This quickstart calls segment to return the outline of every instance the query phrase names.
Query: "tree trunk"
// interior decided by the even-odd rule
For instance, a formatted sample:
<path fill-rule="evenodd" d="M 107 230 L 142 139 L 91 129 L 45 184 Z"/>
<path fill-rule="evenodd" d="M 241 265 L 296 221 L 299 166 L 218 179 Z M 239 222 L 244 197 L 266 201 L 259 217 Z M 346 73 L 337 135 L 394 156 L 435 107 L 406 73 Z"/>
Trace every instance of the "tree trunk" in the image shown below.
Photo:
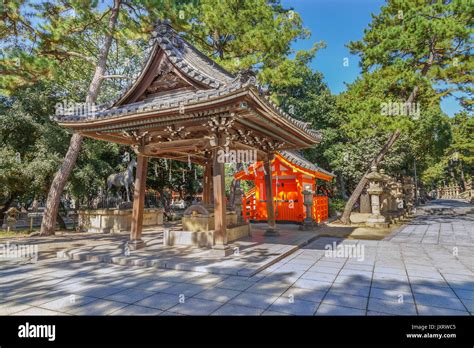
<path fill-rule="evenodd" d="M 14 200 L 14 197 L 17 195 L 12 194 L 10 197 L 0 209 L 0 227 L 3 222 L 5 214 L 5 212 L 9 209 L 11 205 Z"/>
<path fill-rule="evenodd" d="M 341 220 L 345 224 L 350 224 L 350 214 L 352 210 L 354 205 L 358 199 L 364 188 L 367 183 L 365 176 L 369 173 L 371 165 L 378 165 L 385 155 L 390 149 L 398 138 L 401 133 L 401 129 L 397 129 L 392 135 L 388 142 L 384 146 L 377 157 L 373 160 L 372 160 L 371 164 L 351 195 L 351 196 L 347 202 Z M 434 61 L 435 57 L 433 42 L 430 46 L 430 50 L 428 58 L 423 67 L 421 71 L 421 76 L 426 76 Z M 414 102 L 418 94 L 419 86 L 414 86 L 414 87 L 406 102 L 410 104 Z"/>
<path fill-rule="evenodd" d="M 68 178 L 74 166 L 80 151 L 83 137 L 80 134 L 74 133 L 71 138 L 69 147 L 63 162 L 59 170 L 56 174 L 54 178 L 48 194 L 41 226 L 41 231 L 40 235 L 43 236 L 53 235 L 54 233 L 59 206 L 62 193 Z"/>
<path fill-rule="evenodd" d="M 461 179 L 463 186 L 463 191 L 467 190 L 467 182 L 465 178 L 463 167 L 463 163 L 461 161 L 460 164 L 460 173 Z"/>
<path fill-rule="evenodd" d="M 78 157 L 81 147 L 83 138 L 81 134 L 75 133 L 71 138 L 70 144 L 64 160 L 59 170 L 56 174 L 49 190 L 42 222 L 40 235 L 43 236 L 53 235 L 54 233 L 60 200 L 64 188 Z M 115 0 L 108 23 L 108 32 L 105 38 L 104 44 L 100 51 L 94 75 L 89 87 L 86 103 L 91 104 L 95 103 L 97 99 L 106 69 L 107 59 L 111 45 L 121 3 L 121 0 Z"/>
<path fill-rule="evenodd" d="M 353 208 L 358 199 L 367 183 L 366 175 L 371 171 L 370 167 L 375 165 L 377 166 L 382 160 L 385 155 L 393 145 L 401 134 L 401 130 L 396 130 L 391 136 L 387 142 L 380 151 L 376 157 L 372 161 L 369 167 L 366 171 L 362 178 L 359 182 L 346 204 L 341 220 L 345 224 L 349 224 L 350 220 L 350 215 Z"/>

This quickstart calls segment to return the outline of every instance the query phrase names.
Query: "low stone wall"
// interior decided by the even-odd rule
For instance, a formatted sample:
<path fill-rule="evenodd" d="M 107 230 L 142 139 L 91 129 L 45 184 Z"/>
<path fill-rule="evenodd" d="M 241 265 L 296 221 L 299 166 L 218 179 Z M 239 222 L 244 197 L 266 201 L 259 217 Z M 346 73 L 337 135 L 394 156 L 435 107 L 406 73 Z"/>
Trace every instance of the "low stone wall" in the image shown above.
<path fill-rule="evenodd" d="M 372 214 L 368 213 L 362 213 L 352 212 L 350 216 L 350 219 L 351 223 L 358 224 L 365 224 Z M 389 211 L 383 214 L 388 222 L 393 223 L 399 221 L 403 216 L 403 212 L 401 211 L 391 212 L 393 211 Z"/>
<path fill-rule="evenodd" d="M 350 216 L 350 219 L 351 223 L 356 223 L 354 224 L 361 223 L 366 223 L 371 214 L 372 213 L 362 213 L 352 212 Z"/>
<path fill-rule="evenodd" d="M 213 211 L 207 215 L 201 214 L 196 214 L 184 215 L 182 218 L 182 230 L 174 231 L 165 230 L 163 238 L 163 243 L 168 246 L 177 245 L 185 245 L 203 247 L 212 247 L 214 244 L 215 217 Z M 250 225 L 245 223 L 243 224 L 237 224 L 237 215 L 235 211 L 226 211 L 226 224 L 227 228 L 228 242 L 231 242 L 240 238 L 250 235 Z"/>
<path fill-rule="evenodd" d="M 81 231 L 104 233 L 114 233 L 129 232 L 131 228 L 132 214 L 132 210 L 130 209 L 121 210 L 115 209 L 112 210 L 108 209 L 99 209 L 95 210 L 78 210 L 78 225 Z M 143 226 L 148 226 L 163 225 L 163 208 L 150 208 L 144 210 L 143 222 Z"/>
<path fill-rule="evenodd" d="M 208 231 L 175 231 L 165 230 L 163 237 L 163 241 L 164 245 L 168 246 L 177 245 L 186 245 L 202 247 L 212 247 L 214 244 L 214 230 Z M 229 226 L 227 227 L 228 243 L 236 240 L 250 235 L 250 224 L 241 224 L 243 225 Z"/>
<path fill-rule="evenodd" d="M 184 231 L 201 232 L 211 231 L 215 229 L 215 221 L 214 214 L 212 213 L 207 216 L 201 215 L 190 215 L 186 216 L 186 215 L 182 217 L 182 227 Z M 232 211 L 228 211 L 226 214 L 226 226 L 237 225 L 237 216 L 236 212 Z"/>

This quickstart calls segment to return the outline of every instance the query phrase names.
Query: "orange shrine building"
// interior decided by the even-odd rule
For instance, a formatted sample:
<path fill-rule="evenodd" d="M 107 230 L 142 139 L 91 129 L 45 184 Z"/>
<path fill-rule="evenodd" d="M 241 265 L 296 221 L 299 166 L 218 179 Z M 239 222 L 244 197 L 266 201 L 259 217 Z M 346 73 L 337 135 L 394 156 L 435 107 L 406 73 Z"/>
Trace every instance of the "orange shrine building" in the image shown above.
<path fill-rule="evenodd" d="M 274 198 L 275 220 L 282 222 L 302 222 L 306 217 L 306 208 L 304 204 L 303 190 L 312 191 L 313 195 L 311 211 L 313 220 L 319 223 L 328 219 L 328 195 L 317 194 L 316 179 L 331 181 L 335 175 L 320 168 L 307 160 L 300 153 L 293 151 L 277 151 L 271 164 L 272 180 Z M 235 174 L 235 180 L 249 180 L 254 182 L 254 187 L 244 194 L 242 200 L 242 213 L 245 221 L 267 221 L 267 211 L 265 181 L 265 170 L 262 162 L 256 162 L 244 170 Z"/>

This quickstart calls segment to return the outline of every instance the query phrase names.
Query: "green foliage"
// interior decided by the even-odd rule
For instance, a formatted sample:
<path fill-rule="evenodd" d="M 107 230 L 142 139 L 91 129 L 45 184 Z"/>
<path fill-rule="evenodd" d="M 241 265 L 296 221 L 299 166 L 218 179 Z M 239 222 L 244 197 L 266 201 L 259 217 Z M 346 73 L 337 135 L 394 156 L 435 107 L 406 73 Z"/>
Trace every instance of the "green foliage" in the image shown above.
<path fill-rule="evenodd" d="M 453 155 L 457 152 L 458 157 L 457 159 L 464 162 L 466 164 L 472 166 L 474 165 L 474 115 L 466 112 L 460 112 L 451 119 L 451 125 L 453 136 L 453 141 L 449 148 L 448 153 Z"/>
<path fill-rule="evenodd" d="M 100 190 L 106 191 L 106 180 L 109 175 L 126 169 L 126 164 L 122 160 L 123 153 L 130 150 L 122 145 L 122 147 L 117 144 L 101 142 L 91 139 L 85 139 L 81 150 L 81 154 L 72 173 L 71 177 L 68 183 L 68 191 L 75 197 L 92 197 L 99 193 Z"/>
<path fill-rule="evenodd" d="M 469 176 L 473 168 L 474 120 L 466 111 L 450 119 L 439 109 L 440 99 L 457 91 L 463 92 L 463 102 L 468 110 L 471 101 L 466 97 L 473 91 L 468 82 L 472 75 L 473 59 L 469 52 L 472 47 L 472 11 L 466 1 L 390 0 L 373 19 L 362 40 L 348 44 L 351 51 L 360 55 L 363 74 L 338 97 L 331 94 L 320 73 L 311 71 L 307 65 L 324 43 L 315 42 L 311 50 L 294 52 L 292 46 L 296 40 L 310 37 L 299 14 L 282 6 L 279 0 L 211 0 L 191 1 L 153 0 L 130 0 L 123 2 L 108 61 L 106 75 L 115 76 L 104 80 L 98 102 L 111 100 L 122 90 L 147 56 L 147 40 L 157 18 L 170 18 L 174 27 L 199 49 L 232 72 L 250 69 L 256 71 L 260 83 L 269 87 L 271 97 L 296 118 L 308 122 L 323 133 L 323 142 L 315 148 L 303 151 L 307 158 L 323 168 L 336 172 L 349 191 L 355 186 L 372 159 L 395 129 L 402 129 L 402 135 L 382 164 L 391 175 L 413 175 L 415 160 L 419 175 L 428 186 L 449 177 Z M 11 199 L 28 199 L 45 194 L 54 174 L 67 150 L 69 134 L 50 121 L 56 102 L 84 101 L 107 26 L 108 13 L 111 2 L 69 0 L 45 1 L 12 0 L 2 3 L 0 81 L 0 93 L 7 96 L 0 99 L 0 166 L 1 204 Z M 86 139 L 65 192 L 75 196 L 91 196 L 104 187 L 107 176 L 125 169 L 122 157 L 127 147 Z M 147 186 L 160 192 L 170 189 L 186 197 L 201 191 L 202 168 L 194 165 L 189 170 L 187 162 L 169 161 L 166 168 L 163 159 L 151 159 L 149 167 Z M 406 101 L 416 86 L 420 112 L 417 117 L 388 115 L 381 112 L 383 103 Z M 230 183 L 232 171 L 228 167 L 227 187 Z M 332 206 L 342 205 L 343 201 L 333 200 Z"/>
<path fill-rule="evenodd" d="M 336 145 L 331 154 L 331 164 L 336 171 L 342 174 L 349 188 L 353 188 L 367 168 L 368 164 L 396 128 L 402 132 L 402 136 L 386 156 L 382 165 L 393 175 L 414 175 L 414 165 L 426 184 L 431 184 L 434 178 L 446 174 L 445 168 L 449 161 L 443 158 L 452 141 L 452 136 L 450 120 L 439 108 L 440 99 L 456 91 L 469 92 L 469 84 L 473 66 L 473 59 L 469 52 L 472 47 L 472 10 L 467 1 L 389 0 L 365 30 L 363 39 L 348 45 L 352 53 L 360 55 L 363 74 L 337 98 L 337 111 L 344 120 L 340 129 L 344 142 Z M 416 104 L 411 105 L 415 110 L 419 107 L 419 115 L 396 115 L 382 112 L 384 103 L 405 103 L 411 96 Z"/>
<path fill-rule="evenodd" d="M 11 98 L 4 98 L 0 100 L 0 147 L 2 151 L 0 170 L 2 193 L 0 204 L 18 197 L 29 200 L 35 196 L 43 194 L 49 186 L 50 178 L 54 173 L 62 157 L 59 153 L 65 150 L 64 141 L 68 140 L 65 132 L 49 120 L 48 112 L 52 107 L 54 100 L 49 94 L 51 91 L 46 85 L 21 90 Z"/>
<path fill-rule="evenodd" d="M 33 195 L 44 195 L 55 171 L 66 152 L 68 144 L 68 134 L 48 119 L 54 112 L 54 105 L 59 102 L 84 101 L 94 71 L 101 42 L 107 31 L 107 23 L 111 2 L 104 4 L 94 1 L 28 1 L 14 0 L 7 4 L 0 23 L 0 37 L 2 41 L 2 58 L 0 64 L 0 93 L 10 96 L 2 100 L 1 144 L 5 151 L 2 176 L 6 182 L 4 196 Z M 105 74 L 114 78 L 105 78 L 98 102 L 111 100 L 122 90 L 147 56 L 148 38 L 157 18 L 170 18 L 175 29 L 185 31 L 185 37 L 205 53 L 232 71 L 251 69 L 258 71 L 260 82 L 282 85 L 303 81 L 295 75 L 313 56 L 319 44 L 309 51 L 292 52 L 291 45 L 296 39 L 309 37 L 309 31 L 303 28 L 299 14 L 283 7 L 277 0 L 226 1 L 214 0 L 190 1 L 152 0 L 148 1 L 131 0 L 122 3 Z M 77 197 L 94 195 L 104 188 L 107 176 L 125 169 L 120 156 L 129 149 L 122 146 L 86 139 L 65 192 Z M 184 196 L 192 195 L 201 189 L 202 169 L 196 166 L 189 170 L 186 162 L 168 161 L 172 173 L 171 178 L 162 160 L 151 160 L 148 176 L 149 187 L 161 191 L 168 187 Z M 22 159 L 21 165 L 14 161 L 17 151 Z M 295 58 L 288 58 L 294 52 Z"/>
<path fill-rule="evenodd" d="M 312 128 L 320 130 L 323 136 L 322 142 L 315 148 L 309 149 L 304 151 L 304 155 L 313 162 L 324 168 L 329 168 L 330 164 L 328 160 L 334 145 L 341 140 L 339 129 L 341 124 L 341 119 L 335 109 L 336 103 L 336 99 L 331 93 L 328 87 L 324 81 L 321 73 L 311 71 L 307 66 L 296 71 L 294 76 L 295 80 L 301 82 L 285 86 L 276 86 L 273 91 L 273 95 L 276 100 L 283 109 L 296 118 L 310 123 Z"/>
<path fill-rule="evenodd" d="M 472 48 L 473 21 L 472 6 L 469 1 L 457 0 L 452 1 L 402 0 L 388 0 L 386 5 L 381 8 L 381 12 L 373 17 L 368 29 L 364 33 L 363 40 L 348 44 L 352 52 L 360 54 L 362 67 L 365 72 L 379 68 L 390 67 L 394 72 L 392 82 L 407 88 L 400 96 L 406 100 L 415 85 L 422 85 L 428 81 L 432 84 L 447 86 L 440 95 L 444 96 L 451 93 L 456 89 L 465 91 L 471 81 L 474 59 L 469 53 Z"/>
<path fill-rule="evenodd" d="M 188 199 L 192 198 L 198 193 L 202 191 L 203 167 L 192 163 L 190 168 L 186 158 L 181 159 L 185 161 L 156 158 L 150 158 L 148 166 L 147 188 L 158 192 L 167 196 L 167 199 L 170 199 L 167 194 L 169 190 L 178 193 L 182 199 Z"/>
<path fill-rule="evenodd" d="M 308 30 L 303 27 L 300 15 L 293 10 L 283 8 L 279 0 L 202 0 L 195 4 L 186 5 L 184 11 L 186 36 L 203 52 L 214 59 L 220 64 L 232 72 L 251 69 L 258 71 L 260 83 L 273 85 L 290 85 L 299 81 L 296 73 L 311 60 L 318 49 L 322 47 L 323 43 L 317 43 L 308 51 L 293 52 L 290 45 L 297 39 L 309 38 L 310 34 Z M 295 53 L 295 57 L 291 59 L 291 53 Z"/>
<path fill-rule="evenodd" d="M 335 198 L 331 198 L 333 199 L 329 199 L 329 216 L 336 216 L 336 213 L 341 212 L 343 211 L 346 204 L 346 201 L 343 199 Z"/>
<path fill-rule="evenodd" d="M 423 179 L 427 184 L 432 185 L 447 183 L 452 183 L 464 185 L 466 180 L 473 175 L 474 167 L 474 115 L 470 115 L 466 112 L 462 111 L 449 120 L 449 128 L 451 137 L 451 141 L 444 147 L 444 151 L 433 158 L 429 166 L 423 174 Z"/>

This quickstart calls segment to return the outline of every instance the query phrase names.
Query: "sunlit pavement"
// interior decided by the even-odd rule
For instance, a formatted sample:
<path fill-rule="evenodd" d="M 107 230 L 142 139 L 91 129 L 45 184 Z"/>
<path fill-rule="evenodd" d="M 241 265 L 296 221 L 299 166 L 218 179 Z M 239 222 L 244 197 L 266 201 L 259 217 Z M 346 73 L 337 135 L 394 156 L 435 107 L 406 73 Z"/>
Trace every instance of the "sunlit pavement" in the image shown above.
<path fill-rule="evenodd" d="M 421 215 L 383 241 L 344 240 L 339 238 L 322 237 L 251 277 L 123 266 L 91 262 L 50 259 L 22 265 L 0 260 L 0 315 L 7 315 L 394 315 L 472 315 L 474 311 L 474 217 L 469 214 L 458 216 Z M 331 254 L 325 250 L 327 245 L 336 246 L 335 253 Z"/>

